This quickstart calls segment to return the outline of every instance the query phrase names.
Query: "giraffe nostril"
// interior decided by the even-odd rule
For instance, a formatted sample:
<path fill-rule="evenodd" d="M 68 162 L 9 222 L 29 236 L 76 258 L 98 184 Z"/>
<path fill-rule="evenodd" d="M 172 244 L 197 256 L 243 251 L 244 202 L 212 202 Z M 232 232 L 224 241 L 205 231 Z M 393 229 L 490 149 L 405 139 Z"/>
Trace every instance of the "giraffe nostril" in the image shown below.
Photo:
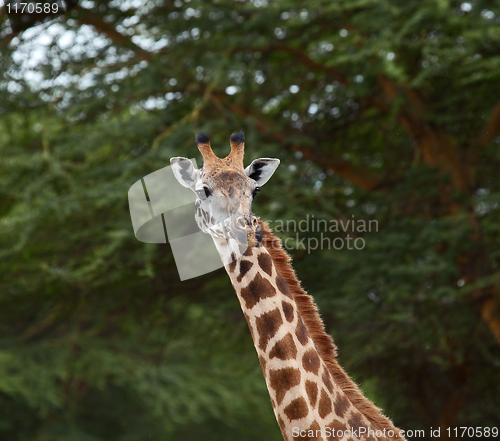
<path fill-rule="evenodd" d="M 245 230 L 246 224 L 244 217 L 239 217 L 236 222 L 237 226 Z"/>
<path fill-rule="evenodd" d="M 262 228 L 258 227 L 255 232 L 255 237 L 258 243 L 260 244 L 263 238 L 263 234 L 261 229 Z"/>
<path fill-rule="evenodd" d="M 255 229 L 258 225 L 258 221 L 257 218 L 253 217 L 252 220 L 252 225 Z"/>

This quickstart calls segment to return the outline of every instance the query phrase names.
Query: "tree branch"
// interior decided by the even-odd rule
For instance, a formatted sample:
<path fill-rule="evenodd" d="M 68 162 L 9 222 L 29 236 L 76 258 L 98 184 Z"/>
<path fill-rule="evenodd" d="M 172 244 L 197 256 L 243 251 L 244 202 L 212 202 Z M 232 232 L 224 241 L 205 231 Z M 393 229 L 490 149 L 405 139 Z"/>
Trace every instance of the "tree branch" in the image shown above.
<path fill-rule="evenodd" d="M 499 305 L 497 300 L 493 294 L 481 300 L 480 307 L 480 313 L 483 320 L 486 324 L 490 330 L 499 345 L 500 345 L 500 310 Z"/>
<path fill-rule="evenodd" d="M 197 120 L 201 111 L 206 105 L 210 101 L 211 93 L 215 86 L 215 82 L 211 82 L 205 90 L 204 95 L 200 103 L 195 106 L 189 113 L 184 116 L 181 120 L 169 127 L 157 136 L 154 140 L 151 147 L 151 152 L 157 149 L 161 141 L 166 138 L 172 133 L 179 127 L 184 124 L 191 121 Z"/>
<path fill-rule="evenodd" d="M 120 46 L 128 47 L 135 52 L 140 60 L 150 60 L 152 55 L 151 53 L 144 50 L 138 46 L 127 36 L 120 33 L 112 26 L 103 21 L 102 17 L 99 15 L 91 12 L 79 6 L 74 9 L 78 11 L 78 16 L 76 20 L 83 24 L 91 25 L 98 31 L 104 34 L 116 44 Z"/>
<path fill-rule="evenodd" d="M 286 148 L 295 151 L 300 151 L 304 158 L 312 161 L 324 169 L 331 169 L 341 177 L 350 181 L 355 185 L 367 191 L 374 190 L 381 182 L 382 178 L 368 169 L 356 166 L 341 158 L 336 158 L 325 154 L 317 149 L 304 149 L 304 147 L 296 144 L 291 144 L 289 138 L 290 132 L 286 133 L 275 129 L 271 123 L 253 113 L 251 115 L 241 106 L 235 103 L 231 103 L 226 106 L 236 115 L 244 119 L 251 117 L 253 124 L 259 132 L 267 134 L 268 136 L 277 141 Z M 218 107 L 223 106 L 221 100 L 222 94 L 212 94 L 211 99 Z M 303 137 L 304 133 L 296 131 L 297 136 Z"/>
<path fill-rule="evenodd" d="M 469 167 L 464 162 L 456 145 L 447 133 L 440 128 L 429 123 L 423 118 L 427 112 L 425 104 L 416 91 L 406 87 L 398 87 L 388 76 L 378 72 L 377 79 L 379 84 L 389 102 L 393 102 L 400 96 L 404 95 L 406 102 L 401 105 L 396 115 L 401 124 L 405 129 L 419 150 L 425 163 L 432 167 L 436 167 L 441 173 L 447 173 L 451 175 L 454 186 L 459 190 L 469 192 L 472 186 L 472 175 Z"/>
<path fill-rule="evenodd" d="M 243 51 L 258 52 L 266 54 L 277 52 L 284 52 L 292 55 L 294 61 L 298 61 L 307 68 L 328 73 L 331 77 L 343 84 L 348 84 L 347 78 L 343 73 L 334 68 L 312 60 L 308 55 L 299 49 L 293 47 L 285 44 L 272 44 L 274 45 L 255 47 L 233 47 L 227 52 L 228 57 L 237 52 Z"/>
<path fill-rule="evenodd" d="M 334 67 L 330 66 L 326 66 L 323 64 L 315 61 L 310 58 L 309 55 L 301 51 L 301 50 L 288 45 L 283 44 L 279 44 L 274 46 L 270 46 L 269 49 L 285 52 L 293 56 L 295 60 L 301 61 L 301 64 L 310 69 L 317 70 L 327 73 L 329 75 L 340 83 L 346 85 L 348 84 L 347 76 L 343 73 L 338 70 Z"/>
<path fill-rule="evenodd" d="M 481 131 L 475 143 L 474 144 L 478 146 L 480 150 L 484 148 L 493 140 L 500 128 L 500 101 L 493 109 L 488 120 Z"/>
<path fill-rule="evenodd" d="M 447 441 L 452 441 L 457 439 L 452 435 L 448 437 L 447 428 L 456 426 L 456 425 L 463 402 L 464 394 L 469 378 L 469 368 L 465 363 L 457 364 L 453 359 L 450 375 L 453 388 L 446 400 L 440 413 L 438 423 L 441 430 L 441 438 Z"/>
<path fill-rule="evenodd" d="M 0 40 L 0 45 L 5 46 L 7 46 L 11 41 L 17 34 L 12 32 L 10 33 Z M 4 4 L 4 6 L 0 8 L 0 25 L 5 21 L 6 21 L 10 20 L 8 16 L 6 7 Z"/>
<path fill-rule="evenodd" d="M 295 63 L 298 62 L 310 70 L 318 71 L 326 73 L 329 77 L 329 79 L 337 81 L 341 84 L 348 86 L 349 83 L 346 75 L 334 67 L 312 60 L 308 54 L 292 46 L 284 44 L 275 44 L 270 46 L 252 47 L 245 48 L 239 47 L 232 47 L 227 53 L 228 57 L 236 52 L 243 51 L 257 52 L 269 54 L 275 52 L 284 52 L 292 56 Z M 363 96 L 357 98 L 362 105 L 366 107 L 373 107 L 385 113 L 390 113 L 391 107 L 386 103 L 370 94 Z"/>

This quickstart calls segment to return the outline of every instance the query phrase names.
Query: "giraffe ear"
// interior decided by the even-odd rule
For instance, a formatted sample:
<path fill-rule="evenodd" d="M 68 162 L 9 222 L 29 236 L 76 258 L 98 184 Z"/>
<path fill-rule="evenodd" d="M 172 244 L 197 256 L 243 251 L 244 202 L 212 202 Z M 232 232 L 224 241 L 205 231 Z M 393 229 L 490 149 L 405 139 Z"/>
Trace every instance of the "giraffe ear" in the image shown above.
<path fill-rule="evenodd" d="M 179 157 L 175 157 L 170 159 L 170 161 L 174 175 L 178 182 L 183 186 L 187 188 L 191 188 L 195 183 L 198 177 L 198 170 L 194 166 L 190 159 Z"/>
<path fill-rule="evenodd" d="M 259 186 L 264 185 L 271 177 L 279 165 L 281 160 L 277 159 L 265 158 L 261 158 L 253 161 L 245 170 L 246 175 L 250 178 L 256 181 Z"/>

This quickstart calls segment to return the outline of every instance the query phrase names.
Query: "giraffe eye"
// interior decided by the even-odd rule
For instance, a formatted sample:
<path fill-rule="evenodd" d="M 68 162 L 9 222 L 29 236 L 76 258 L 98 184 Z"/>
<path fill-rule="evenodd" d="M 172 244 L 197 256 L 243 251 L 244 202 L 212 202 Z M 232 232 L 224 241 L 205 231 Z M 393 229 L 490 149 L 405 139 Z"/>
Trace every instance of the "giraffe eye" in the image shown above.
<path fill-rule="evenodd" d="M 255 199 L 255 197 L 257 193 L 257 192 L 261 191 L 261 188 L 259 187 L 257 187 L 253 190 L 252 195 L 254 197 Z"/>
<path fill-rule="evenodd" d="M 212 194 L 209 188 L 205 186 L 203 188 L 195 191 L 195 192 L 200 199 L 203 200 L 207 199 Z"/>

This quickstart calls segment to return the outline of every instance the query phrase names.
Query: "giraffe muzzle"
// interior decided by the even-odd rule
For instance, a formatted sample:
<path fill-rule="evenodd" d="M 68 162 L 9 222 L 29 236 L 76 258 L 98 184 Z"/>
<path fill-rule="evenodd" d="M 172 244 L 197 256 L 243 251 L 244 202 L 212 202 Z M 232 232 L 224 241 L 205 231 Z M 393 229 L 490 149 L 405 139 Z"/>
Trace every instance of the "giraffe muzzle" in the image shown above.
<path fill-rule="evenodd" d="M 247 245 L 253 247 L 258 246 L 262 240 L 262 230 L 260 226 L 257 218 L 252 214 L 248 216 L 239 216 L 236 220 L 235 225 L 233 229 L 233 236 L 239 243 L 243 245 Z"/>

